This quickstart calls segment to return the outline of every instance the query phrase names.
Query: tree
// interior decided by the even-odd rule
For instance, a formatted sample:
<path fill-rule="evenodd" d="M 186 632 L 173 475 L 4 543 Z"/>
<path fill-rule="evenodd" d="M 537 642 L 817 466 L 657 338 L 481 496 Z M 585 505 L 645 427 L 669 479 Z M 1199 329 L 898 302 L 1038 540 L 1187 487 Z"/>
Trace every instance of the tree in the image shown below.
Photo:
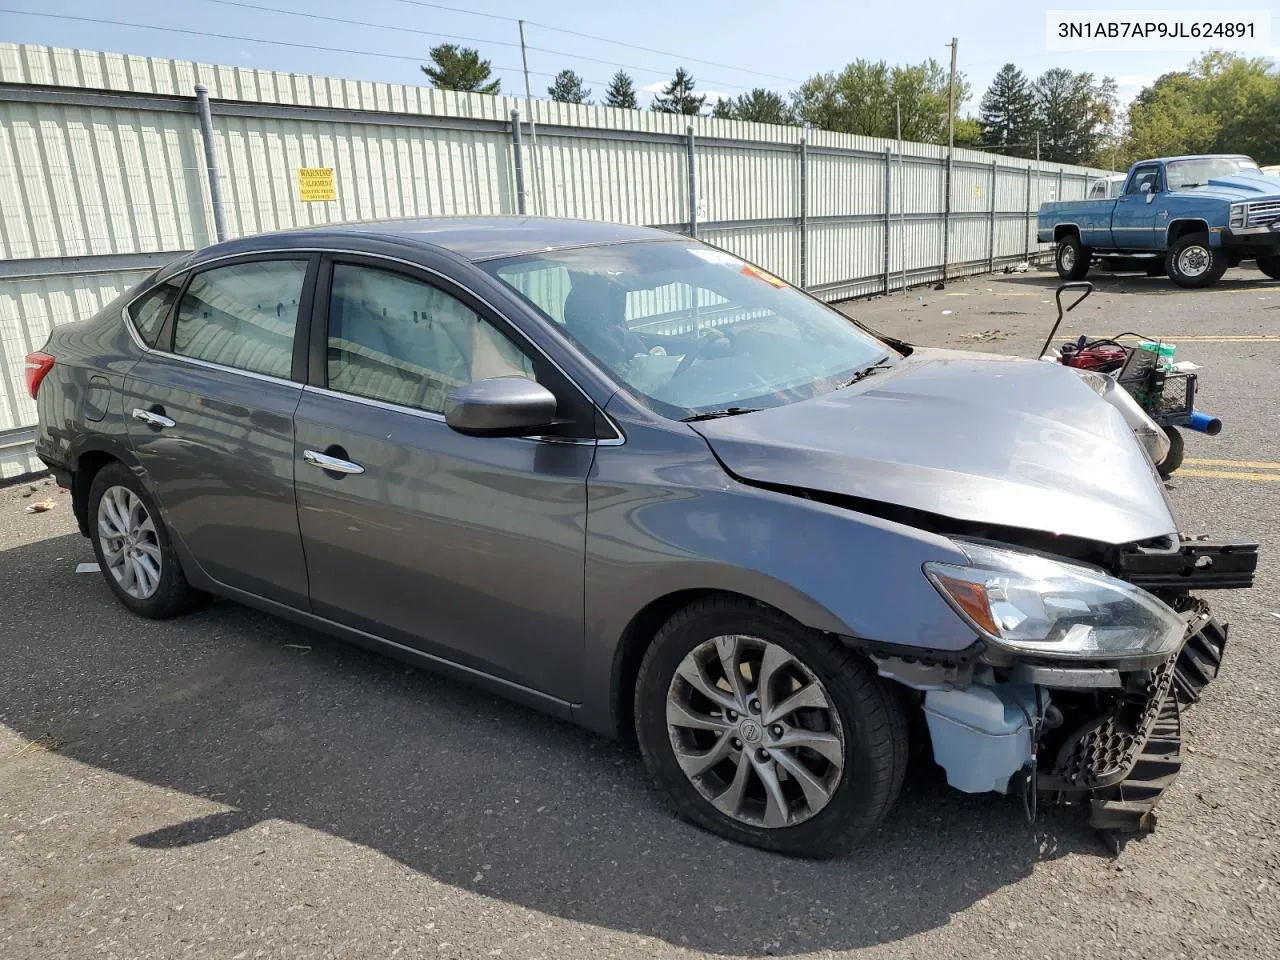
<path fill-rule="evenodd" d="M 1064 68 L 1052 68 L 1044 72 L 1033 84 L 1035 102 L 1034 132 L 1040 135 L 1040 158 L 1053 162 L 1068 163 L 1087 163 L 1106 160 L 1105 151 L 1117 108 L 1116 87 L 1110 76 L 1097 80 L 1088 72 L 1076 73 Z"/>
<path fill-rule="evenodd" d="M 978 118 L 970 117 L 956 119 L 954 130 L 954 142 L 956 146 L 979 149 L 983 147 L 981 140 L 982 129 L 981 122 Z"/>
<path fill-rule="evenodd" d="M 747 93 L 732 99 L 718 99 L 712 111 L 712 116 L 722 119 L 734 119 L 752 122 L 785 125 L 796 125 L 796 117 L 787 103 L 780 94 L 760 88 L 756 88 Z"/>
<path fill-rule="evenodd" d="M 559 102 L 579 104 L 588 103 L 591 95 L 591 90 L 585 88 L 583 79 L 575 72 L 569 69 L 564 69 L 557 74 L 548 92 L 552 100 Z"/>
<path fill-rule="evenodd" d="M 791 95 L 795 115 L 806 125 L 834 131 L 886 138 L 897 137 L 899 109 L 904 139 L 937 143 L 946 143 L 949 102 L 948 74 L 939 63 L 931 58 L 918 65 L 890 67 L 887 63 L 858 60 L 848 65 L 839 73 L 819 74 L 809 78 Z M 968 85 L 963 76 L 958 74 L 954 101 L 957 107 L 968 99 Z"/>
<path fill-rule="evenodd" d="M 999 71 L 982 98 L 979 119 L 981 126 L 979 144 L 985 149 L 997 149 L 1015 156 L 1034 156 L 1034 127 L 1035 101 L 1030 85 L 1022 72 L 1011 63 L 1007 63 Z"/>
<path fill-rule="evenodd" d="M 604 106 L 628 109 L 637 109 L 638 105 L 636 94 L 633 82 L 629 75 L 622 70 L 618 70 L 613 76 L 606 89 Z"/>
<path fill-rule="evenodd" d="M 477 50 L 450 44 L 444 44 L 431 48 L 429 54 L 433 64 L 420 67 L 434 86 L 441 89 L 489 94 L 497 94 L 500 90 L 500 80 L 491 80 L 491 66 L 489 61 L 481 60 Z"/>
<path fill-rule="evenodd" d="M 653 111 L 688 115 L 699 115 L 705 104 L 706 95 L 694 95 L 695 79 L 682 67 L 678 67 L 672 81 L 664 87 L 661 95 L 655 96 L 652 106 Z"/>

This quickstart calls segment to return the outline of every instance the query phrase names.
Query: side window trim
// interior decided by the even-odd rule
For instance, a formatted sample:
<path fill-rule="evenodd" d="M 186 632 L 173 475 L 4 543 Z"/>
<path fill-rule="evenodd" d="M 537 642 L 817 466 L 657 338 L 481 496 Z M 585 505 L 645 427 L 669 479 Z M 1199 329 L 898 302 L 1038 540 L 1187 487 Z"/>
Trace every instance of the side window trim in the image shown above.
<path fill-rule="evenodd" d="M 179 274 L 180 281 L 177 285 L 177 295 L 167 310 L 165 318 L 157 332 L 155 345 L 148 344 L 137 326 L 134 314 L 134 307 L 155 293 L 164 285 L 173 281 L 174 277 L 157 280 L 159 270 L 149 278 L 150 283 L 144 290 L 130 300 L 122 309 L 127 328 L 135 342 L 145 351 L 159 350 L 167 329 L 171 328 L 172 320 L 186 287 L 189 277 L 183 274 Z"/>
<path fill-rule="evenodd" d="M 224 258 L 192 269 L 186 273 L 178 295 L 157 338 L 157 346 L 151 349 L 166 356 L 192 364 L 236 373 L 249 377 L 277 382 L 305 384 L 307 347 L 310 340 L 310 325 L 308 321 L 313 308 L 314 290 L 321 257 L 319 252 L 304 250 L 296 251 L 282 250 Z M 192 281 L 198 274 L 243 263 L 277 261 L 306 261 L 294 334 L 291 375 L 287 378 L 261 373 L 178 353 L 174 349 L 177 315 Z"/>

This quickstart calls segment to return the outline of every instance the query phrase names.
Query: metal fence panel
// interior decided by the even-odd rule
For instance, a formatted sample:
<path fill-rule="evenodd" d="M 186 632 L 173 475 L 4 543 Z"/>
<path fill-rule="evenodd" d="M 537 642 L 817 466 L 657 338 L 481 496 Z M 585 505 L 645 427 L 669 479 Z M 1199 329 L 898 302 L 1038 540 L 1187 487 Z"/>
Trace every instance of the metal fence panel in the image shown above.
<path fill-rule="evenodd" d="M 31 45 L 0 44 L 0 476 L 38 467 L 20 433 L 33 423 L 34 407 L 23 389 L 22 356 L 41 345 L 53 324 L 88 316 L 167 257 L 210 244 L 217 235 L 203 137 L 195 106 L 195 85 L 207 86 L 212 116 L 212 150 L 228 236 L 369 218 L 516 213 L 517 204 L 512 111 L 520 111 L 527 213 L 647 224 L 686 232 L 696 216 L 700 236 L 830 300 L 873 294 L 982 270 L 1036 253 L 1035 211 L 1043 201 L 1082 198 L 1098 171 L 955 150 L 947 216 L 947 148 L 806 129 L 452 92 L 426 88 Z M 332 166 L 336 198 L 304 203 L 297 171 Z M 678 311 L 678 290 L 629 301 L 639 317 Z M 554 312 L 566 289 L 563 278 L 544 278 L 554 289 L 529 291 Z M 692 128 L 697 195 L 690 197 L 686 131 Z"/>

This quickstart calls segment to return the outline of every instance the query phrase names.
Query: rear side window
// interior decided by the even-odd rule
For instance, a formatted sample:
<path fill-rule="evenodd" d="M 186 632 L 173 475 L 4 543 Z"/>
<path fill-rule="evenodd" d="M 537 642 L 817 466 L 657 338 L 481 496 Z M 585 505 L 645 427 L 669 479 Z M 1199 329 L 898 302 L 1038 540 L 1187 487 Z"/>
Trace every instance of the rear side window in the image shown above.
<path fill-rule="evenodd" d="M 138 334 L 149 347 L 155 347 L 157 339 L 181 290 L 181 279 L 172 279 L 163 283 L 129 305 L 129 315 Z"/>
<path fill-rule="evenodd" d="M 307 260 L 271 260 L 242 263 L 203 271 L 193 277 L 179 307 L 175 325 L 174 353 L 247 371 L 284 378 L 290 377 L 298 311 L 308 265 Z"/>

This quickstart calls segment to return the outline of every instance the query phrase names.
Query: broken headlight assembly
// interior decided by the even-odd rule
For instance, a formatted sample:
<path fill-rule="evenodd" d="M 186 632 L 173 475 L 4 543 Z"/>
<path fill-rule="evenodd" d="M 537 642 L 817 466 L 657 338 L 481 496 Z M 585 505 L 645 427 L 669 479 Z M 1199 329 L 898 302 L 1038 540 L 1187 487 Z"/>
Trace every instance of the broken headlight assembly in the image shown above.
<path fill-rule="evenodd" d="M 932 562 L 925 564 L 924 572 L 956 612 L 990 642 L 1014 653 L 1055 658 L 1118 661 L 1172 654 L 1182 642 L 1187 627 L 1182 617 L 1151 594 L 1097 570 L 1035 554 L 977 543 L 956 541 L 970 562 L 966 565 Z"/>

